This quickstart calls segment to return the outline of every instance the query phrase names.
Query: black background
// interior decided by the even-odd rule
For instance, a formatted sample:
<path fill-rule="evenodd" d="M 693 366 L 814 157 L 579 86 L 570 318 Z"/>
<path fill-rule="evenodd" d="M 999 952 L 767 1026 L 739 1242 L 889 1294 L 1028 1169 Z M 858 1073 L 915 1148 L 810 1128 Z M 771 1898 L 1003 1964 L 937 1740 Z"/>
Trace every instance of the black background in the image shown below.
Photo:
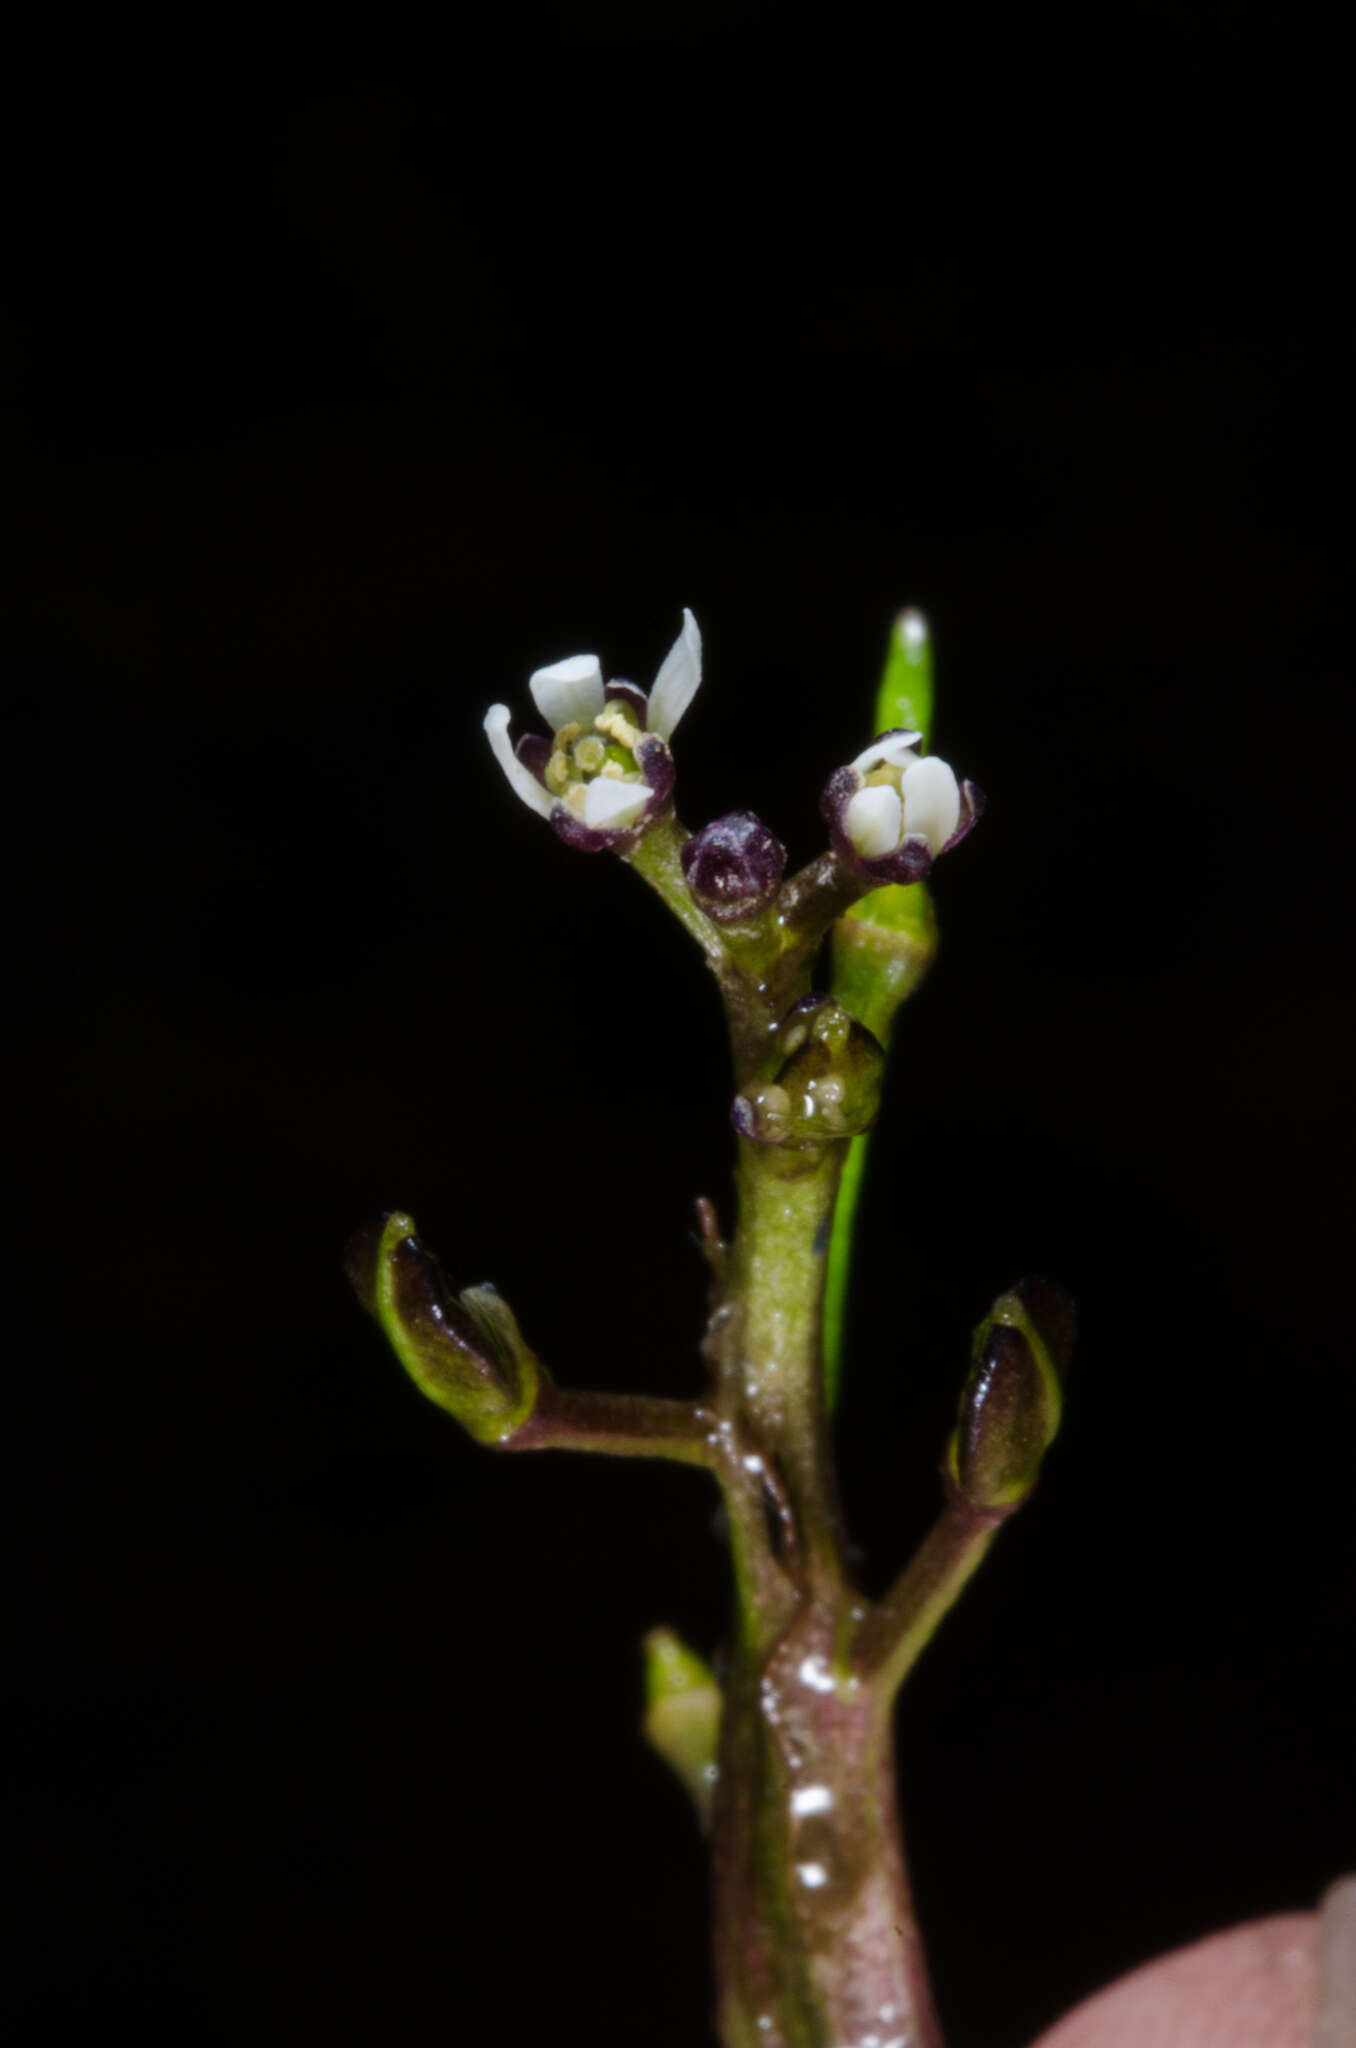
<path fill-rule="evenodd" d="M 912 13 L 562 0 L 414 44 L 393 27 L 85 44 L 18 67 L 0 320 L 3 420 L 13 1122 L 9 1478 L 17 1569 L 3 1705 L 14 1786 L 11 2037 L 133 2025 L 147 2042 L 541 2040 L 698 2042 L 708 2021 L 702 1850 L 679 1793 L 637 1739 L 639 1634 L 661 1619 L 714 1646 L 726 1605 L 713 1498 L 685 1472 L 480 1454 L 415 1396 L 344 1289 L 338 1255 L 351 1226 L 379 1205 L 409 1206 L 460 1282 L 494 1277 L 563 1381 L 692 1391 L 703 1294 L 689 1204 L 728 1185 L 718 1011 L 695 956 L 617 863 L 570 854 L 509 797 L 478 732 L 489 699 L 527 710 L 527 672 L 582 647 L 647 683 L 690 603 L 706 633 L 708 683 L 680 733 L 680 807 L 690 823 L 748 804 L 808 857 L 822 779 L 862 744 L 885 629 L 903 601 L 929 608 L 939 651 L 938 747 L 991 793 L 983 827 L 938 873 L 943 960 L 901 1029 L 862 1240 L 841 1448 L 851 1522 L 876 1588 L 926 1527 L 970 1325 L 1018 1272 L 1057 1270 L 1082 1303 L 1081 1375 L 1045 1483 L 925 1660 L 902 1710 L 904 1802 L 920 1909 L 956 2048 L 1017 2048 L 1074 1998 L 1150 1953 L 1246 1915 L 1304 1906 L 1356 1856 L 1347 1665 L 1352 1599 L 1350 795 L 1351 326 L 1337 62 L 1303 11 L 1125 4 L 1087 16 Z"/>

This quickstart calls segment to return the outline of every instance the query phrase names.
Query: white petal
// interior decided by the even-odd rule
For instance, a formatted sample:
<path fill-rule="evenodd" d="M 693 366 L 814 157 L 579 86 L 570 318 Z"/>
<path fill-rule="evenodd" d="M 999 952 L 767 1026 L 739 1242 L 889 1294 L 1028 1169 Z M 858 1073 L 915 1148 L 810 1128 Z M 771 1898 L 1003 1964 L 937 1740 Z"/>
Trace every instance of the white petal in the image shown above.
<path fill-rule="evenodd" d="M 549 816 L 554 806 L 555 799 L 515 755 L 509 736 L 510 712 L 507 706 L 496 703 L 485 714 L 484 728 L 495 756 L 515 793 L 531 808 L 544 817 Z"/>
<path fill-rule="evenodd" d="M 628 783 L 616 778 L 598 777 L 586 785 L 584 797 L 584 823 L 592 829 L 609 831 L 623 829 L 635 823 L 643 811 L 651 793 L 647 785 Z"/>
<path fill-rule="evenodd" d="M 568 723 L 590 724 L 606 702 L 600 661 L 596 655 L 586 654 L 569 658 L 534 672 L 529 679 L 530 693 L 552 736 Z"/>
<path fill-rule="evenodd" d="M 647 721 L 648 729 L 666 740 L 671 736 L 696 693 L 701 681 L 701 634 L 692 612 L 684 607 L 682 631 L 661 666 L 649 698 Z"/>
<path fill-rule="evenodd" d="M 878 785 L 859 791 L 848 803 L 843 828 L 856 851 L 863 859 L 873 859 L 895 851 L 900 843 L 902 806 L 899 794 L 890 785 Z"/>
<path fill-rule="evenodd" d="M 891 734 L 871 744 L 850 765 L 864 774 L 881 765 L 889 765 L 906 768 L 918 758 L 917 749 L 923 739 L 920 733 L 899 732 Z"/>
<path fill-rule="evenodd" d="M 938 757 L 929 755 L 906 770 L 901 785 L 905 834 L 925 837 L 935 855 L 955 831 L 960 819 L 961 801 L 957 780 L 950 766 Z"/>

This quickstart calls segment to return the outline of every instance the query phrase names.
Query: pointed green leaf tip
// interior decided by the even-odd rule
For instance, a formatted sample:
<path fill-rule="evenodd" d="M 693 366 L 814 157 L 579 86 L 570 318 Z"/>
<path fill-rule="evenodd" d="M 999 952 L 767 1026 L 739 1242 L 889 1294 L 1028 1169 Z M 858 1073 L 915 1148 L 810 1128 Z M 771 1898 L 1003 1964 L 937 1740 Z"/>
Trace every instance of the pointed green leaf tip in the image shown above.
<path fill-rule="evenodd" d="M 672 1769 L 693 1800 L 703 1821 L 708 1813 L 714 1783 L 721 1707 L 721 1691 L 709 1667 L 673 1630 L 657 1627 L 644 1638 L 646 1704 L 642 1730 L 653 1749 Z"/>
<path fill-rule="evenodd" d="M 920 732 L 925 744 L 929 741 L 933 714 L 933 660 L 931 635 L 927 619 L 922 612 L 911 607 L 898 614 L 892 626 L 888 653 L 876 697 L 874 734 L 900 728 Z"/>
<path fill-rule="evenodd" d="M 491 1286 L 474 1287 L 452 1296 L 437 1259 L 419 1242 L 412 1217 L 397 1210 L 353 1238 L 345 1262 L 356 1293 L 382 1326 L 402 1365 L 423 1394 L 450 1413 L 479 1442 L 502 1442 L 513 1435 L 533 1411 L 542 1371 L 522 1338 L 511 1310 Z"/>
<path fill-rule="evenodd" d="M 1074 1347 L 1075 1313 L 1071 1299 L 1052 1280 L 1025 1280 L 1000 1298 L 975 1332 L 970 1373 L 962 1393 L 957 1426 L 948 1445 L 944 1469 L 953 1488 L 967 1505 L 982 1513 L 1006 1513 L 1022 1503 L 1035 1487 L 1042 1458 L 1058 1430 L 1062 1409 L 1062 1389 Z"/>

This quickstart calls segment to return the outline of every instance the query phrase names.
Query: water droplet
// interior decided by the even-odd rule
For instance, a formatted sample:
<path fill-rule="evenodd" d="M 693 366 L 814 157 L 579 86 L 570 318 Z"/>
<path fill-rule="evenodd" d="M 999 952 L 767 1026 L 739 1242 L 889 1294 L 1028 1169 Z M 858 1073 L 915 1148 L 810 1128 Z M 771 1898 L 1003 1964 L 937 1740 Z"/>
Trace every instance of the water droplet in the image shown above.
<path fill-rule="evenodd" d="M 813 1652 L 803 1660 L 798 1669 L 799 1679 L 810 1689 L 823 1693 L 832 1693 L 835 1689 L 835 1681 L 822 1656 Z"/>
<path fill-rule="evenodd" d="M 831 1787 L 821 1784 L 801 1788 L 793 1792 L 791 1799 L 791 1813 L 796 1816 L 805 1816 L 828 1811 L 835 1804 Z"/>

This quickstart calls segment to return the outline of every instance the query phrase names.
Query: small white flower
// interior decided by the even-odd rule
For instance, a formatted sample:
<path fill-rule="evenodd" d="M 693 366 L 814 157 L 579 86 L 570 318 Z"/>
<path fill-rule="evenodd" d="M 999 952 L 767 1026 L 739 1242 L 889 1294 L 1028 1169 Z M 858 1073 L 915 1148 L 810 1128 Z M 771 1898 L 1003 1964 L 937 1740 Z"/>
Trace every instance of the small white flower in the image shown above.
<path fill-rule="evenodd" d="M 920 757 L 914 748 L 921 735 L 888 735 L 884 744 L 867 750 L 853 765 L 862 773 L 890 779 L 871 782 L 849 801 L 844 827 L 858 854 L 871 860 L 898 848 L 906 837 L 919 836 L 927 841 L 934 858 L 953 834 L 961 818 L 961 792 L 951 766 L 936 756 Z"/>
<path fill-rule="evenodd" d="M 570 842 L 591 851 L 616 842 L 667 804 L 674 779 L 668 742 L 701 683 L 701 636 L 694 616 L 685 608 L 682 630 L 661 666 L 649 696 L 625 681 L 605 684 L 597 655 L 574 656 L 533 672 L 529 690 L 553 738 L 527 735 L 514 746 L 509 735 L 511 713 L 502 703 L 491 706 L 483 723 L 492 749 L 514 792 Z"/>
<path fill-rule="evenodd" d="M 936 756 L 921 756 L 922 734 L 900 730 L 883 734 L 831 779 L 821 803 L 839 853 L 870 869 L 874 881 L 910 881 L 926 873 L 935 858 L 965 835 L 980 813 L 983 796 L 970 782 L 960 783 L 948 763 Z"/>

